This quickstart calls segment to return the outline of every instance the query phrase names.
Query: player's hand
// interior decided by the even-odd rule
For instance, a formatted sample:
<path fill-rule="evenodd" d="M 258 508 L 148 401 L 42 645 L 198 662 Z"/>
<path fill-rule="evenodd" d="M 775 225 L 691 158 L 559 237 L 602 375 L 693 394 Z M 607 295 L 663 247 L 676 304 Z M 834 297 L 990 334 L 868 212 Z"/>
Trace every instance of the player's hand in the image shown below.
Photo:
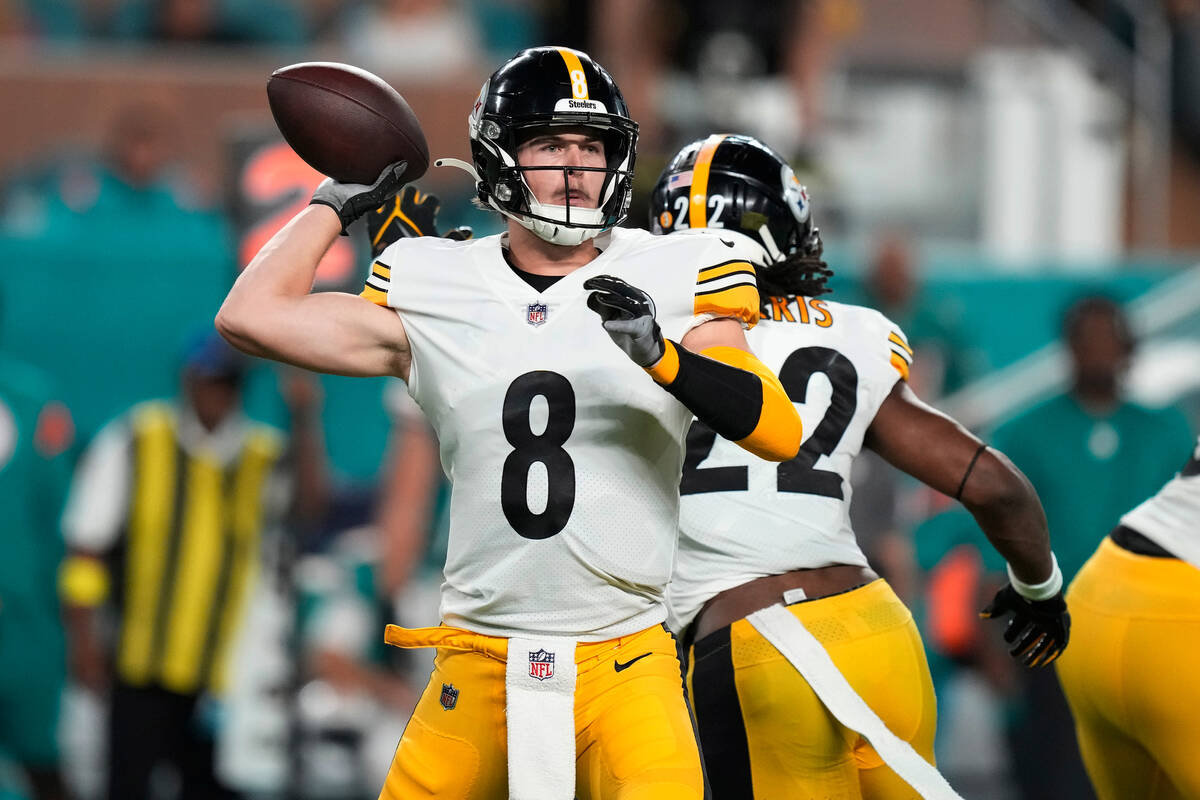
<path fill-rule="evenodd" d="M 364 184 L 342 183 L 327 177 L 314 191 L 310 204 L 320 204 L 328 206 L 337 213 L 342 224 L 342 232 L 345 236 L 349 225 L 369 211 L 378 207 L 398 192 L 403 184 L 403 176 L 407 168 L 407 162 L 401 161 L 392 164 L 385 168 L 373 184 L 369 185 Z"/>
<path fill-rule="evenodd" d="M 427 236 L 441 237 L 460 241 L 472 238 L 473 230 L 466 226 L 455 228 L 443 234 L 437 232 L 436 219 L 441 200 L 435 195 L 421 192 L 415 185 L 408 185 L 397 195 L 391 198 L 367 215 L 367 227 L 372 249 L 372 257 L 378 257 L 386 247 L 401 238 L 411 238 Z"/>
<path fill-rule="evenodd" d="M 1011 613 L 1012 617 L 1004 633 L 1004 640 L 1012 646 L 1009 652 L 1012 657 L 1028 667 L 1041 667 L 1053 662 L 1064 650 L 1069 640 L 1070 618 L 1062 592 L 1044 600 L 1030 600 L 1019 595 L 1010 583 L 998 591 L 993 600 L 979 615 L 986 619 L 999 619 Z"/>
<path fill-rule="evenodd" d="M 587 306 L 601 317 L 603 327 L 616 344 L 637 364 L 644 368 L 653 367 L 665 354 L 665 342 L 655 318 L 656 310 L 652 298 L 645 292 L 613 276 L 602 275 L 588 279 L 584 284 L 584 288 L 592 291 L 587 300 Z"/>

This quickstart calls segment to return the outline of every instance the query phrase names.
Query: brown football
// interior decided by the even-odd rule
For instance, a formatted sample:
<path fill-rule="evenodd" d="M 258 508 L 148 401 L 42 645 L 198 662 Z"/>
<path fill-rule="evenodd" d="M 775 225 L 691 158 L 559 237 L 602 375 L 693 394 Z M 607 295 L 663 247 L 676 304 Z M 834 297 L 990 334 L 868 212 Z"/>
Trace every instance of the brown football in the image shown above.
<path fill-rule="evenodd" d="M 316 170 L 341 182 L 372 184 L 386 166 L 397 161 L 408 161 L 405 181 L 415 180 L 425 173 L 429 164 L 428 146 L 415 114 L 401 95 L 378 76 L 354 66 L 330 62 L 306 62 L 280 68 L 271 75 L 267 84 L 268 102 L 277 125 L 286 141 L 302 159 Z"/>

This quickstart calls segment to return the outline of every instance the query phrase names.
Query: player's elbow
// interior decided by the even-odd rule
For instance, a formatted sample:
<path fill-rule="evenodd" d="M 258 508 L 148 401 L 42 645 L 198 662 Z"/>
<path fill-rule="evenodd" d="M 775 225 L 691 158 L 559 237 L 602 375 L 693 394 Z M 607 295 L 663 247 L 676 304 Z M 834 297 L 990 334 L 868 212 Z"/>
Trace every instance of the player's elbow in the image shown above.
<path fill-rule="evenodd" d="M 749 436 L 736 442 L 743 448 L 762 459 L 775 462 L 789 461 L 797 456 L 803 439 L 803 428 L 800 416 L 786 395 L 781 399 L 772 399 L 769 393 L 765 393 L 763 406 L 759 421 L 754 430 Z"/>
<path fill-rule="evenodd" d="M 245 302 L 238 299 L 232 294 L 225 299 L 214 320 L 215 328 L 229 343 L 238 349 L 251 354 L 257 354 L 258 346 L 258 335 L 256 331 L 255 316 Z"/>
<path fill-rule="evenodd" d="M 1038 502 L 1035 491 L 1025 476 L 1003 453 L 989 448 L 981 454 L 964 485 L 961 499 L 964 505 L 973 512 L 984 512 L 994 516 L 1017 514 Z"/>

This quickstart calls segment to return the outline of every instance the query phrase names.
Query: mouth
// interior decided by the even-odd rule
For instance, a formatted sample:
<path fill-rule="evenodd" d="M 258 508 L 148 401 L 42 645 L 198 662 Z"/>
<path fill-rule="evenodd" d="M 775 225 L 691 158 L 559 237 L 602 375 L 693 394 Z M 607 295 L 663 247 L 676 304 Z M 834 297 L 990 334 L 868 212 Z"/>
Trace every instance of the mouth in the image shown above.
<path fill-rule="evenodd" d="M 572 190 L 564 193 L 560 193 L 558 199 L 561 205 L 582 206 L 588 206 L 591 202 L 591 197 L 585 192 Z"/>

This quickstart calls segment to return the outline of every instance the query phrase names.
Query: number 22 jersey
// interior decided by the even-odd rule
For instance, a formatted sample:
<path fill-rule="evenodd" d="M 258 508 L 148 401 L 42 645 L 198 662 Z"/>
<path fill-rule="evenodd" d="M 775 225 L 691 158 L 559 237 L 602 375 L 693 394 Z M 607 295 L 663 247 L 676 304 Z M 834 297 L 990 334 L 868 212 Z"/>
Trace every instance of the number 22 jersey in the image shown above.
<path fill-rule="evenodd" d="M 362 295 L 398 311 L 413 353 L 408 388 L 438 434 L 442 464 L 452 484 L 449 543 L 440 610 L 445 624 L 497 636 L 545 634 L 596 642 L 633 633 L 665 620 L 663 594 L 671 569 L 677 535 L 678 485 L 690 412 L 640 369 L 611 340 L 587 304 L 586 279 L 609 273 L 647 292 L 655 300 L 657 320 L 665 337 L 678 341 L 695 325 L 716 317 L 734 318 L 751 327 L 760 312 L 752 268 L 716 237 L 654 237 L 642 231 L 615 229 L 595 241 L 602 254 L 539 293 L 505 263 L 500 235 L 461 243 L 436 238 L 400 239 L 380 255 Z"/>
<path fill-rule="evenodd" d="M 689 433 L 681 491 L 680 543 L 674 576 L 669 587 L 670 627 L 679 632 L 692 621 L 704 603 L 718 593 L 763 576 L 839 564 L 868 565 L 849 522 L 850 470 L 874 416 L 898 380 L 907 378 L 913 355 L 901 330 L 876 310 L 813 297 L 764 298 L 760 324 L 746 335 L 753 351 L 776 373 L 801 415 L 806 436 L 796 459 L 779 464 L 758 460 L 717 436 L 702 423 L 694 422 Z"/>

